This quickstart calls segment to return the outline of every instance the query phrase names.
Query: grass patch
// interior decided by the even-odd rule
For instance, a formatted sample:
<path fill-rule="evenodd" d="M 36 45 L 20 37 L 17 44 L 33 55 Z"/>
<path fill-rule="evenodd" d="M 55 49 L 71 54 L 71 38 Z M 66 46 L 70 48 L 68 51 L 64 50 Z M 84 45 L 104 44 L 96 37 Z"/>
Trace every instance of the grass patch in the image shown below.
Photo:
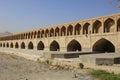
<path fill-rule="evenodd" d="M 79 63 L 79 66 L 82 70 L 84 67 L 83 63 Z"/>
<path fill-rule="evenodd" d="M 45 62 L 46 64 L 51 65 L 53 63 L 49 60 L 45 60 Z"/>
<path fill-rule="evenodd" d="M 90 74 L 95 77 L 100 79 L 101 80 L 120 80 L 120 74 L 116 74 L 107 72 L 103 70 L 93 70 L 89 72 L 91 73 Z"/>

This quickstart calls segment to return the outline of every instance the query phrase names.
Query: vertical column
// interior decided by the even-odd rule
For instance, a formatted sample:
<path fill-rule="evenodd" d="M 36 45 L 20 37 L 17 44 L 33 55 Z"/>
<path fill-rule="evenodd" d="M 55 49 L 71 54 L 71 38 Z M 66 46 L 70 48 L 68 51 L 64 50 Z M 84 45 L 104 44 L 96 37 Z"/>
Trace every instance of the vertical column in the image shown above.
<path fill-rule="evenodd" d="M 75 32 L 75 26 L 73 24 L 73 31 L 72 35 L 76 35 L 74 34 Z"/>
<path fill-rule="evenodd" d="M 95 21 L 91 21 L 91 34 L 94 34 L 94 25 L 92 25 L 96 22 Z"/>
<path fill-rule="evenodd" d="M 50 37 L 50 29 L 48 29 L 48 37 Z"/>
<path fill-rule="evenodd" d="M 66 32 L 65 36 L 67 36 L 67 27 L 65 25 L 66 29 L 66 31 L 65 34 Z"/>
<path fill-rule="evenodd" d="M 53 27 L 53 38 L 55 35 L 55 29 Z"/>
<path fill-rule="evenodd" d="M 33 42 L 34 48 L 33 50 L 37 51 L 37 47 L 38 43 L 37 44 L 37 40 L 36 38 Z"/>
<path fill-rule="evenodd" d="M 50 28 L 50 37 L 52 37 L 52 30 Z"/>
<path fill-rule="evenodd" d="M 89 35 L 92 34 L 93 22 L 94 21 L 90 21 L 90 25 L 88 26 L 89 32 L 88 33 Z"/>
<path fill-rule="evenodd" d="M 80 34 L 83 35 L 83 23 L 81 23 L 81 29 Z"/>
<path fill-rule="evenodd" d="M 43 31 L 45 32 L 45 37 L 48 37 L 47 30 Z"/>
<path fill-rule="evenodd" d="M 101 21 L 101 31 L 102 29 L 101 33 L 103 34 L 104 32 L 104 18 L 102 18 Z"/>
<path fill-rule="evenodd" d="M 49 46 L 46 46 L 44 49 L 44 51 L 49 51 Z"/>
<path fill-rule="evenodd" d="M 57 27 L 59 28 L 59 33 L 58 33 L 60 37 L 61 35 L 61 28 Z"/>
<path fill-rule="evenodd" d="M 42 38 L 42 28 L 40 31 L 39 38 Z"/>
<path fill-rule="evenodd" d="M 114 31 L 116 34 L 117 30 L 117 17 L 115 15 L 114 22 L 115 22 Z"/>

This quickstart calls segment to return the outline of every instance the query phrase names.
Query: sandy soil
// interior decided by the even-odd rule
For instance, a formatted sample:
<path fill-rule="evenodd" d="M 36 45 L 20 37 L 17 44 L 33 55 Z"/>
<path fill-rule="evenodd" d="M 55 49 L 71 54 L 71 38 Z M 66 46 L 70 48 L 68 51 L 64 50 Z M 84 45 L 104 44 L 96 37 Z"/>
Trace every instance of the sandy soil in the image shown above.
<path fill-rule="evenodd" d="M 59 70 L 49 70 L 47 66 L 39 63 L 40 62 L 36 62 L 25 59 L 24 58 L 13 55 L 11 55 L 4 53 L 0 53 L 0 80 L 92 80 L 94 79 L 90 76 L 86 75 L 79 75 L 79 77 L 78 78 L 74 78 L 74 76 L 76 72 L 71 71 Z M 83 73 L 87 71 L 82 70 L 84 71 Z"/>

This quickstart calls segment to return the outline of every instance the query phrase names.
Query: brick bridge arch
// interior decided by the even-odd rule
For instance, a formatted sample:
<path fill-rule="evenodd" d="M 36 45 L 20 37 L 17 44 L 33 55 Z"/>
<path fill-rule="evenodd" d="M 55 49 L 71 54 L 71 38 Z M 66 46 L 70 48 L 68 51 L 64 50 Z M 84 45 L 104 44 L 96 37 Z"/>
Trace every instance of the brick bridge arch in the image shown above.
<path fill-rule="evenodd" d="M 43 42 L 42 41 L 38 41 L 40 42 L 37 44 L 37 50 L 44 50 L 45 46 Z"/>
<path fill-rule="evenodd" d="M 54 45 L 59 44 L 60 48 L 60 51 L 76 51 L 77 49 L 78 48 L 78 50 L 81 51 L 92 51 L 93 46 L 94 46 L 101 43 L 98 42 L 104 43 L 107 42 L 114 45 L 115 49 L 115 51 L 118 50 L 120 51 L 120 17 L 120 13 L 118 14 L 111 15 L 100 17 L 84 20 L 82 20 L 74 22 L 68 23 L 53 26 L 45 27 L 47 28 L 42 28 L 35 30 L 28 31 L 20 33 L 10 35 L 2 36 L 0 38 L 0 47 L 4 48 L 8 48 L 25 49 L 40 50 L 36 48 L 38 48 L 38 44 L 42 46 L 41 47 L 40 49 L 46 51 L 50 51 L 50 46 L 52 43 L 56 44 Z M 75 44 L 80 47 L 81 45 L 81 50 L 78 47 L 77 48 L 74 48 L 76 49 L 70 47 L 71 45 L 75 45 Z M 32 42 L 32 48 L 30 48 Z M 56 43 L 53 42 L 55 42 L 56 40 Z M 95 48 L 94 50 L 96 50 Z"/>
<path fill-rule="evenodd" d="M 58 42 L 54 40 L 54 41 L 51 42 L 50 46 L 49 50 L 50 48 L 50 51 L 60 51 L 60 46 Z"/>
<path fill-rule="evenodd" d="M 74 39 L 70 41 L 67 45 L 67 51 L 81 51 L 82 49 L 81 44 L 76 40 Z"/>
<path fill-rule="evenodd" d="M 115 52 L 116 47 L 115 42 L 106 38 L 102 38 L 97 40 L 92 44 L 92 51 L 101 52 Z"/>

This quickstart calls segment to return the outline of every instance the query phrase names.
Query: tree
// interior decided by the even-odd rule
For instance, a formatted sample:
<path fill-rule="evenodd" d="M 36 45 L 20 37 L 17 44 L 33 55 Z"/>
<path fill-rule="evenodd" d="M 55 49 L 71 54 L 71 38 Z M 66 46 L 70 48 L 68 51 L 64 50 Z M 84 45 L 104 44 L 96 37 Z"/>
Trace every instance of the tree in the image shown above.
<path fill-rule="evenodd" d="M 120 8 L 120 0 L 114 0 L 109 3 L 112 4 L 114 3 L 112 2 L 116 2 L 117 3 L 117 7 Z"/>
<path fill-rule="evenodd" d="M 118 4 L 119 5 L 117 5 L 119 9 L 120 7 L 120 0 L 117 0 Z"/>

